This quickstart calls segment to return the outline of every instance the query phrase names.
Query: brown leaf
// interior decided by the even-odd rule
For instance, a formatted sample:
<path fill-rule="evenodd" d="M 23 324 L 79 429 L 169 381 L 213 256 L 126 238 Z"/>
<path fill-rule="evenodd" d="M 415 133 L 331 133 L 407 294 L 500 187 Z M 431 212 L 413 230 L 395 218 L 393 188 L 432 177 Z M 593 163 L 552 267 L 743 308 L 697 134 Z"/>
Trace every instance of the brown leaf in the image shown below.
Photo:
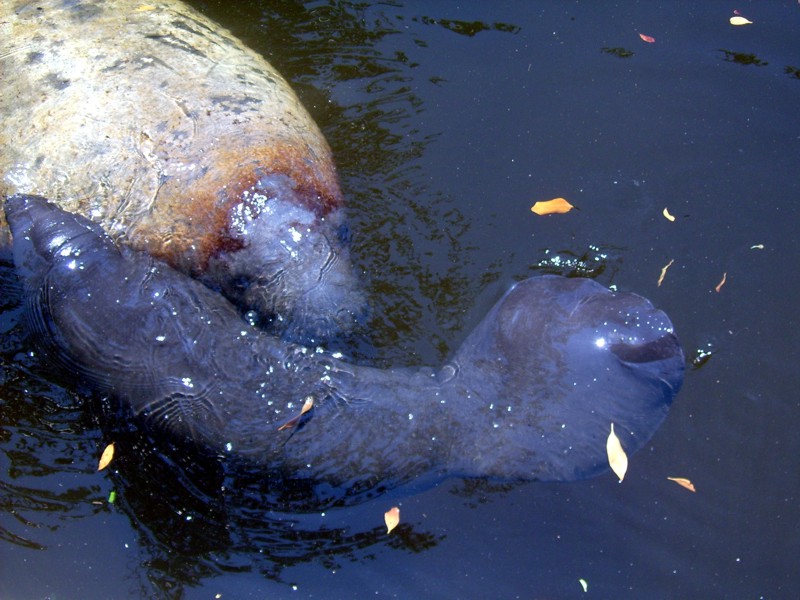
<path fill-rule="evenodd" d="M 399 524 L 400 518 L 400 511 L 398 507 L 394 507 L 387 511 L 384 515 L 385 523 L 387 527 L 387 534 L 391 533 L 392 530 Z"/>
<path fill-rule="evenodd" d="M 717 286 L 716 285 L 715 290 L 718 294 L 725 283 L 727 274 L 725 271 L 721 280 Z"/>
<path fill-rule="evenodd" d="M 561 214 L 569 212 L 574 206 L 569 203 L 566 199 L 560 197 L 546 201 L 538 201 L 531 207 L 531 211 L 538 215 Z"/>
<path fill-rule="evenodd" d="M 301 415 L 305 414 L 307 412 L 313 407 L 314 401 L 312 396 L 308 396 L 305 400 L 304 404 L 301 410 Z"/>
<path fill-rule="evenodd" d="M 671 259 L 662 269 L 657 283 L 657 287 L 660 287 L 664 280 L 667 271 L 670 266 L 674 263 L 674 259 Z"/>
<path fill-rule="evenodd" d="M 642 40 L 648 43 L 655 43 L 655 41 L 656 41 L 654 37 L 650 36 L 640 33 L 639 36 Z"/>
<path fill-rule="evenodd" d="M 106 446 L 103 452 L 99 461 L 97 470 L 99 471 L 105 469 L 109 464 L 113 458 L 114 454 L 114 443 L 112 442 Z"/>
<path fill-rule="evenodd" d="M 627 471 L 628 463 L 628 459 L 626 454 L 623 449 L 619 439 L 614 432 L 614 425 L 612 421 L 610 433 L 608 437 L 606 446 L 609 464 L 611 468 L 618 477 L 621 483 Z"/>
<path fill-rule="evenodd" d="M 294 416 L 278 428 L 278 431 L 282 431 L 291 427 L 295 426 L 299 421 L 303 414 L 307 412 L 313 407 L 314 401 L 312 396 L 308 396 L 305 400 L 304 404 L 299 415 Z"/>
<path fill-rule="evenodd" d="M 667 477 L 667 479 L 673 481 L 692 492 L 697 492 L 694 486 L 690 480 L 685 478 Z"/>

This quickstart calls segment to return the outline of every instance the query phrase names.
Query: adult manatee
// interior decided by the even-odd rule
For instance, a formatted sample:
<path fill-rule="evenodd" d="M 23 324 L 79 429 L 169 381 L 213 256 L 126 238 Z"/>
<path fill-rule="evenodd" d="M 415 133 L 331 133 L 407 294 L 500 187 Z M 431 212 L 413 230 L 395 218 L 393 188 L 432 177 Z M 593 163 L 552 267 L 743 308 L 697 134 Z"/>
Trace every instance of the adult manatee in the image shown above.
<path fill-rule="evenodd" d="M 517 480 L 572 481 L 606 471 L 605 441 L 612 423 L 629 455 L 645 444 L 661 423 L 684 378 L 684 356 L 669 319 L 644 298 L 628 293 L 614 293 L 591 280 L 544 276 L 519 282 L 502 298 L 443 367 L 382 370 L 349 364 L 336 355 L 288 343 L 247 326 L 224 298 L 148 255 L 117 246 L 97 225 L 36 197 L 16 196 L 6 202 L 6 215 L 14 236 L 14 261 L 26 287 L 26 320 L 46 364 L 59 367 L 87 389 L 117 400 L 119 409 L 153 433 L 211 451 L 223 461 L 262 471 L 267 485 L 306 489 L 305 507 L 352 503 L 420 477 L 434 480 L 451 475 Z"/>
<path fill-rule="evenodd" d="M 318 341 L 347 328 L 360 313 L 363 300 L 355 284 L 346 247 L 341 195 L 329 148 L 320 131 L 283 78 L 266 61 L 220 27 L 178 1 L 164 0 L 151 4 L 135 0 L 74 1 L 52 0 L 4 0 L 0 5 L 0 65 L 3 87 L 0 100 L 0 199 L 17 192 L 45 195 L 61 207 L 99 222 L 110 235 L 222 290 L 229 298 L 272 319 L 274 330 L 291 338 Z M 0 242 L 8 240 L 8 230 L 0 214 Z"/>

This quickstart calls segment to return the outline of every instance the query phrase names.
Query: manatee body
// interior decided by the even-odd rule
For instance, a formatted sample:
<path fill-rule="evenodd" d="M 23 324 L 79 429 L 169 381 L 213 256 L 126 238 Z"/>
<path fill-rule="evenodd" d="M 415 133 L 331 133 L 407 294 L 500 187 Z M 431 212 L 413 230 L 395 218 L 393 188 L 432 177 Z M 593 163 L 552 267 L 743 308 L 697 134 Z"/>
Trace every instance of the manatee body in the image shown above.
<path fill-rule="evenodd" d="M 272 319 L 276 331 L 307 341 L 317 341 L 347 328 L 363 307 L 346 250 L 341 195 L 329 147 L 319 130 L 285 80 L 266 61 L 220 27 L 180 2 L 169 0 L 148 4 L 137 0 L 73 1 L 53 0 L 0 2 L 0 66 L 3 86 L 0 101 L 0 199 L 15 193 L 43 194 L 64 209 L 93 219 L 110 235 L 222 290 L 229 298 Z M 0 240 L 8 241 L 8 229 L 0 214 Z"/>
<path fill-rule="evenodd" d="M 293 344 L 247 326 L 223 297 L 148 255 L 118 246 L 96 225 L 36 197 L 20 196 L 8 199 L 5 211 L 13 232 L 15 264 L 26 288 L 26 320 L 45 364 L 59 368 L 93 392 L 116 399 L 118 408 L 154 434 L 210 450 L 221 459 L 263 472 L 265 484 L 279 490 L 300 484 L 307 493 L 301 500 L 304 508 L 353 503 L 416 479 L 431 481 L 451 475 L 516 480 L 568 481 L 592 476 L 607 470 L 606 439 L 612 425 L 629 455 L 644 445 L 658 428 L 683 381 L 684 357 L 668 317 L 639 295 L 612 292 L 591 280 L 546 276 L 529 279 L 514 286 L 493 308 L 446 365 L 436 368 L 381 370 L 347 363 L 339 356 Z"/>

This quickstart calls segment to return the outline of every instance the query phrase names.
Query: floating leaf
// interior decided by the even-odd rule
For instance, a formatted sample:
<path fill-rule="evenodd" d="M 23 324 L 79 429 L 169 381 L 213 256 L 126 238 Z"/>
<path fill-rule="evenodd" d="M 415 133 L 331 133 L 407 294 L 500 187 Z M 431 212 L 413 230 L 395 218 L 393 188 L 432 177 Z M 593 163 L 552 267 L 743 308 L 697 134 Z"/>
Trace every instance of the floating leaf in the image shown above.
<path fill-rule="evenodd" d="M 113 504 L 115 502 L 116 498 L 116 493 L 113 489 L 109 494 L 108 501 L 109 504 Z"/>
<path fill-rule="evenodd" d="M 764 244 L 757 244 L 750 247 L 751 250 L 761 250 L 765 249 L 765 248 Z"/>
<path fill-rule="evenodd" d="M 623 449 L 619 439 L 614 432 L 614 425 L 612 421 L 610 433 L 608 437 L 606 446 L 609 464 L 611 468 L 618 477 L 621 483 L 627 471 L 628 463 L 628 459 L 626 454 Z"/>
<path fill-rule="evenodd" d="M 724 272 L 721 280 L 717 286 L 716 285 L 715 290 L 718 294 L 719 293 L 722 287 L 726 282 L 726 278 L 727 274 L 728 273 Z"/>
<path fill-rule="evenodd" d="M 670 266 L 674 263 L 674 259 L 672 259 L 662 268 L 660 276 L 657 283 L 657 287 L 660 287 L 664 280 L 667 271 Z"/>
<path fill-rule="evenodd" d="M 569 212 L 574 207 L 565 199 L 560 197 L 546 201 L 538 201 L 531 207 L 531 211 L 539 215 L 545 215 L 557 213 L 561 214 Z"/>
<path fill-rule="evenodd" d="M 685 478 L 667 477 L 667 479 L 675 482 L 681 486 L 693 492 L 697 492 L 694 486 L 690 480 Z"/>
<path fill-rule="evenodd" d="M 387 534 L 391 533 L 392 530 L 399 524 L 400 518 L 400 511 L 398 507 L 394 507 L 387 511 L 384 515 L 385 523 L 387 527 Z"/>
<path fill-rule="evenodd" d="M 295 426 L 299 421 L 303 414 L 307 413 L 313 406 L 314 402 L 312 396 L 308 396 L 306 399 L 299 415 L 297 415 L 289 420 L 278 428 L 278 431 L 282 431 L 291 427 Z"/>
<path fill-rule="evenodd" d="M 113 458 L 114 454 L 114 443 L 112 442 L 106 446 L 100 458 L 97 470 L 99 471 L 105 469 L 109 464 Z"/>
<path fill-rule="evenodd" d="M 655 43 L 655 38 L 651 36 L 640 33 L 639 36 L 642 40 L 648 43 Z"/>
<path fill-rule="evenodd" d="M 151 11 L 156 9 L 156 6 L 152 5 L 141 5 L 137 8 L 136 8 L 134 12 L 140 12 Z"/>
<path fill-rule="evenodd" d="M 581 578 L 578 580 L 584 592 L 588 592 L 588 583 L 585 579 Z"/>
<path fill-rule="evenodd" d="M 300 414 L 302 415 L 309 411 L 313 406 L 314 402 L 312 396 L 308 396 L 305 400 L 305 401 Z"/>
<path fill-rule="evenodd" d="M 670 221 L 673 222 L 675 221 L 675 216 L 671 215 L 667 208 L 665 207 L 662 213 L 665 218 Z"/>
<path fill-rule="evenodd" d="M 744 17 L 740 16 L 734 16 L 729 19 L 731 20 L 730 21 L 731 25 L 738 26 L 749 24 L 752 24 L 752 21 L 749 20 Z"/>

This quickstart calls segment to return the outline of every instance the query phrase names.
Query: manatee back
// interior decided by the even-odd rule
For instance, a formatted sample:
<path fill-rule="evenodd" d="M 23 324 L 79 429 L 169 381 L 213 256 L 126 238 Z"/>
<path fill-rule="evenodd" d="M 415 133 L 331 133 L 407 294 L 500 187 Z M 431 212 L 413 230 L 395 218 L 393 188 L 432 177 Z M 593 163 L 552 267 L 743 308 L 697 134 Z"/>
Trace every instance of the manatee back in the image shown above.
<path fill-rule="evenodd" d="M 269 63 L 223 29 L 178 0 L 146 4 L 133 0 L 94 2 L 0 2 L 4 91 L 0 96 L 0 198 L 17 193 L 43 195 L 64 209 L 97 221 L 113 237 L 209 284 L 263 315 L 278 333 L 293 323 L 297 339 L 320 342 L 350 328 L 363 307 L 341 232 L 343 225 L 342 197 L 328 143 L 289 85 Z M 7 224 L 0 213 L 0 240 L 8 241 Z"/>

